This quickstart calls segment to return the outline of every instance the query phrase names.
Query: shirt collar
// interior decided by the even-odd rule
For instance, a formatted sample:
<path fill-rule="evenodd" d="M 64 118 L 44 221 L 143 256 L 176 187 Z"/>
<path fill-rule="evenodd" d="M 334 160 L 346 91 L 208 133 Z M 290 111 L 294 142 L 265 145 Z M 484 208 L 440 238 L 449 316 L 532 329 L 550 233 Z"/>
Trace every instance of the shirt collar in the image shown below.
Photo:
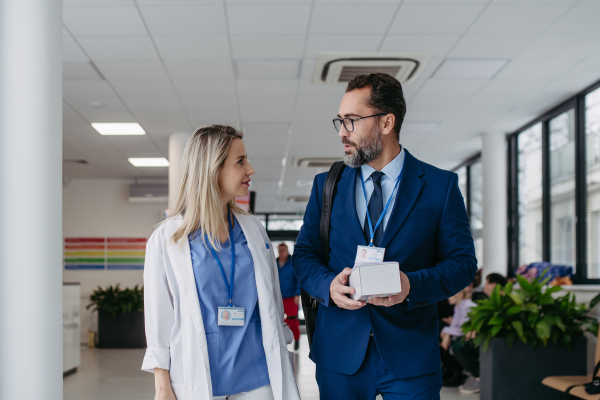
<path fill-rule="evenodd" d="M 387 164 L 381 171 L 386 176 L 392 180 L 397 179 L 402 170 L 405 157 L 405 153 L 403 145 L 400 152 L 397 157 Z M 365 182 L 369 179 L 372 173 L 376 170 L 372 167 L 364 163 L 361 167 L 362 174 Z"/>

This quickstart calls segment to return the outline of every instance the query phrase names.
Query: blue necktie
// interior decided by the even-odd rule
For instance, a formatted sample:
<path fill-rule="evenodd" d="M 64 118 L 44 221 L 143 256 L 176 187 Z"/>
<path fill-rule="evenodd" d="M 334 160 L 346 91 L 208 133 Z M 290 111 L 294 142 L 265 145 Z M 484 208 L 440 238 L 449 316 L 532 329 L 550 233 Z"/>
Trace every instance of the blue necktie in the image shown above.
<path fill-rule="evenodd" d="M 381 180 L 383 173 L 379 171 L 376 171 L 371 174 L 371 178 L 373 181 L 373 191 L 368 205 L 368 209 L 372 224 L 374 228 L 383 211 L 383 198 L 382 193 Z M 383 221 L 374 233 L 373 245 L 377 247 L 379 245 L 383 232 Z M 363 231 L 368 244 L 370 241 L 370 230 L 368 226 L 369 222 L 367 217 L 365 214 L 365 222 Z"/>

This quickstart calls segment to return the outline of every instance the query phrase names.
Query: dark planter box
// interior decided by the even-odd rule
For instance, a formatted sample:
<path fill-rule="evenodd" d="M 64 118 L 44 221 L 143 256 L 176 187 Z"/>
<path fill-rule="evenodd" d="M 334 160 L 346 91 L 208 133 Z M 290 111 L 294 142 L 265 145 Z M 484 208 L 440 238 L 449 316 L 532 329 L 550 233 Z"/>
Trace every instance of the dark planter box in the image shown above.
<path fill-rule="evenodd" d="M 146 344 L 144 320 L 144 314 L 141 312 L 132 312 L 118 316 L 115 318 L 99 312 L 98 333 L 98 348 L 145 348 Z"/>
<path fill-rule="evenodd" d="M 480 367 L 481 385 L 480 400 L 529 400 L 533 399 L 556 400 L 570 399 L 569 395 L 542 385 L 542 380 L 549 376 L 572 375 L 587 375 L 587 340 L 584 336 L 576 340 L 573 350 L 569 351 L 564 348 L 554 344 L 549 344 L 547 348 L 539 345 L 536 350 L 516 339 L 514 346 L 509 349 L 503 338 L 493 338 L 486 352 L 480 353 Z"/>

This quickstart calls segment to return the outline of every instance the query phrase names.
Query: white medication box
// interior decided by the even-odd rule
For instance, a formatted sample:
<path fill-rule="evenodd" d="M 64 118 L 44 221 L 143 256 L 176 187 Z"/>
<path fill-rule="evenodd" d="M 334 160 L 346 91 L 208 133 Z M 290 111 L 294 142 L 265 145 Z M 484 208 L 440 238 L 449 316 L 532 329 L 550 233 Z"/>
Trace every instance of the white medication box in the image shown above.
<path fill-rule="evenodd" d="M 398 262 L 377 262 L 375 263 L 359 263 L 354 267 L 349 279 L 349 286 L 356 289 L 356 293 L 351 296 L 353 300 L 358 300 L 365 301 L 377 297 L 388 297 L 398 294 L 401 290 L 401 286 L 399 268 Z"/>

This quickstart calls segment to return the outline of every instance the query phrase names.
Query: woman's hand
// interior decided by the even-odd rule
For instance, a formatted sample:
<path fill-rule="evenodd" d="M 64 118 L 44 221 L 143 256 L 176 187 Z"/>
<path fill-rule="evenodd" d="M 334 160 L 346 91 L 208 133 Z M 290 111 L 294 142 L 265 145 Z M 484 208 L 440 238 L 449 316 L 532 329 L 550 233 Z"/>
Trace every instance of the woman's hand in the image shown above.
<path fill-rule="evenodd" d="M 155 379 L 155 390 L 156 388 L 155 400 L 177 400 L 172 388 L 170 381 L 169 371 L 164 369 L 156 368 L 154 369 Z"/>
<path fill-rule="evenodd" d="M 450 335 L 446 334 L 443 334 L 442 339 L 442 341 L 440 345 L 444 350 L 448 350 L 449 346 L 450 348 L 451 340 Z"/>
<path fill-rule="evenodd" d="M 472 332 L 468 332 L 465 336 L 465 338 L 468 342 L 468 340 L 472 340 L 476 338 L 477 332 L 475 331 L 470 331 Z"/>

